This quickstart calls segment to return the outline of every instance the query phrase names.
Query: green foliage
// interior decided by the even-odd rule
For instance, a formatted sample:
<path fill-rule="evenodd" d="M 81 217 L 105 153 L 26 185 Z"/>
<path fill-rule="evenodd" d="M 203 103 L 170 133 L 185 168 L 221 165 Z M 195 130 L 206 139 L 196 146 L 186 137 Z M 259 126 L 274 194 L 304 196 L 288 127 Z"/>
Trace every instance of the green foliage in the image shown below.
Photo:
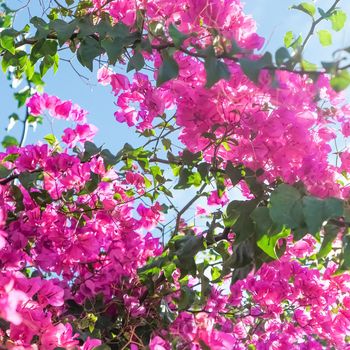
<path fill-rule="evenodd" d="M 332 37 L 331 33 L 327 30 L 320 30 L 317 32 L 319 39 L 319 40 L 322 46 L 330 46 L 332 43 Z"/>
<path fill-rule="evenodd" d="M 312 17 L 315 15 L 316 11 L 316 9 L 313 3 L 307 2 L 303 2 L 297 5 L 294 5 L 290 8 L 295 9 L 301 11 L 307 14 Z"/>
<path fill-rule="evenodd" d="M 343 10 L 337 9 L 326 19 L 329 19 L 331 21 L 333 30 L 338 31 L 342 30 L 345 24 L 347 19 L 347 15 Z"/>
<path fill-rule="evenodd" d="M 240 59 L 239 61 L 241 65 L 243 72 L 254 82 L 258 82 L 260 71 L 265 68 L 272 67 L 273 67 L 272 57 L 271 53 L 267 52 L 259 59 L 257 60 L 252 60 L 244 58 Z"/>
<path fill-rule="evenodd" d="M 179 67 L 176 61 L 172 56 L 168 49 L 167 51 L 163 51 L 162 59 L 162 63 L 159 69 L 157 80 L 157 86 L 161 86 L 164 83 L 168 81 L 177 77 L 179 72 Z"/>
<path fill-rule="evenodd" d="M 229 80 L 230 78 L 230 73 L 225 63 L 221 61 L 216 57 L 215 52 L 213 47 L 209 47 L 206 51 L 207 56 L 206 56 L 204 65 L 206 72 L 206 88 L 210 88 L 214 85 L 220 80 L 222 79 Z"/>
<path fill-rule="evenodd" d="M 332 88 L 336 91 L 341 91 L 346 89 L 350 84 L 350 73 L 346 70 L 341 70 L 343 71 L 338 71 L 335 75 L 331 80 L 331 84 Z"/>

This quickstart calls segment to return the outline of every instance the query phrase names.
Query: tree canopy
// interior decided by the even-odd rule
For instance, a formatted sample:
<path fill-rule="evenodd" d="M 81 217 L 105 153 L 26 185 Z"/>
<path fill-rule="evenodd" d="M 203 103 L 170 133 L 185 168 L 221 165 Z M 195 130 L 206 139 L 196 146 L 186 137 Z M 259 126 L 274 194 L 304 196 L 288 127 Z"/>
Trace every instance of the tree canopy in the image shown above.
<path fill-rule="evenodd" d="M 339 0 L 331 1 L 328 8 L 317 8 L 313 2 L 296 3 L 290 10 L 302 12 L 309 28 L 305 38 L 290 31 L 285 34 L 283 47 L 272 53 L 263 50 L 265 39 L 257 33 L 255 22 L 239 0 L 91 0 L 52 0 L 42 5 L 42 16 L 31 16 L 25 27 L 17 28 L 16 17 L 19 12 L 30 8 L 31 1 L 16 9 L 8 1 L 0 0 L 0 57 L 2 68 L 13 88 L 18 107 L 9 117 L 8 133 L 3 140 L 0 163 L 0 348 L 18 350 L 129 350 L 320 349 L 347 349 L 350 345 L 350 212 L 349 197 L 350 149 L 346 146 L 350 133 L 350 106 L 343 91 L 350 85 L 349 47 L 336 47 L 331 61 L 309 62 L 303 53 L 310 40 L 318 40 L 322 46 L 332 46 L 332 34 L 343 30 L 348 17 Z M 144 141 L 142 147 L 126 143 L 120 150 L 111 150 L 93 142 L 98 128 L 89 122 L 88 112 L 76 103 L 45 92 L 45 76 L 52 69 L 58 76 L 65 62 L 91 71 L 115 98 L 115 113 L 109 123 L 125 123 Z M 30 128 L 43 123 L 44 116 L 71 123 L 60 135 L 49 134 L 34 144 L 25 144 Z M 15 123 L 22 123 L 23 131 L 18 139 L 10 132 Z"/>

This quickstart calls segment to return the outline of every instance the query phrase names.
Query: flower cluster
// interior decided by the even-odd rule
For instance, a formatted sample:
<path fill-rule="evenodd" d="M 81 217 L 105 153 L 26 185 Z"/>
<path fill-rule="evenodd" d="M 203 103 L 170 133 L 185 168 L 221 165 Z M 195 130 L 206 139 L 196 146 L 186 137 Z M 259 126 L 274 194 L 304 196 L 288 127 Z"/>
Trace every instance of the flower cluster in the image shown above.
<path fill-rule="evenodd" d="M 305 266 L 306 261 L 311 264 L 316 242 L 314 238 L 310 236 L 295 244 L 289 243 L 289 248 L 282 259 L 265 265 L 255 274 L 251 274 L 245 279 L 237 282 L 231 286 L 229 294 L 225 288 L 213 289 L 205 306 L 199 311 L 182 311 L 171 326 L 170 334 L 159 331 L 151 341 L 151 349 L 164 350 L 171 350 L 171 340 L 178 338 L 181 345 L 188 349 L 198 350 L 203 348 L 203 344 L 208 348 L 217 350 L 226 349 L 242 350 L 251 347 L 259 350 L 272 349 L 312 349 L 319 350 L 324 349 L 324 343 L 337 349 L 345 349 L 349 340 L 347 336 L 350 331 L 349 297 L 350 287 L 350 274 L 338 275 L 333 275 L 337 268 L 332 262 L 322 271 L 314 267 Z"/>
<path fill-rule="evenodd" d="M 9 323 L 9 328 L 0 337 L 12 349 L 54 349 L 58 347 L 89 350 L 100 344 L 100 340 L 87 339 L 83 346 L 69 323 L 56 322 L 70 313 L 67 301 L 82 304 L 100 294 L 106 303 L 120 301 L 131 314 L 139 315 L 137 300 L 144 291 L 137 277 L 137 270 L 151 257 L 160 253 L 159 242 L 148 233 L 144 235 L 144 228 L 152 229 L 161 218 L 160 207 L 157 203 L 149 208 L 143 207 L 134 208 L 130 190 L 141 193 L 145 191 L 143 177 L 136 172 L 129 172 L 122 178 L 114 171 L 106 167 L 101 156 L 96 155 L 84 161 L 76 155 L 69 155 L 67 150 L 59 153 L 45 145 L 32 145 L 21 148 L 13 147 L 0 155 L 2 164 L 13 171 L 14 176 L 19 176 L 20 182 L 18 186 L 10 183 L 1 186 L 1 214 L 2 224 L 0 258 L 2 269 L 0 298 L 1 308 L 0 317 Z M 105 180 L 90 190 L 89 185 L 95 177 Z M 26 181 L 26 176 L 30 177 L 31 185 Z"/>
<path fill-rule="evenodd" d="M 349 136 L 348 129 L 349 108 L 341 94 L 336 93 L 330 86 L 328 77 L 322 74 L 315 83 L 306 75 L 284 71 L 276 71 L 273 80 L 266 70 L 261 72 L 258 85 L 251 81 L 243 71 L 240 64 L 229 59 L 224 59 L 232 77 L 227 81 L 221 80 L 210 89 L 206 88 L 206 69 L 201 61 L 186 52 L 178 52 L 173 55 L 179 67 L 178 77 L 156 88 L 147 75 L 135 73 L 131 84 L 126 76 L 115 74 L 105 67 L 99 73 L 104 84 L 110 84 L 117 99 L 118 110 L 115 114 L 117 121 L 126 123 L 130 126 L 136 125 L 138 130 L 151 129 L 156 116 L 175 111 L 177 125 L 181 127 L 180 141 L 193 152 L 206 150 L 204 156 L 209 160 L 215 155 L 225 161 L 242 164 L 254 170 L 263 169 L 265 174 L 260 179 L 270 182 L 280 179 L 287 183 L 303 181 L 310 192 L 319 196 L 347 196 L 348 188 L 340 186 L 336 181 L 342 171 L 347 169 L 348 151 L 343 153 L 341 167 L 332 166 L 331 156 L 337 135 Z M 196 32 L 195 38 L 184 40 L 183 50 L 188 42 L 192 45 L 208 46 L 212 37 L 209 33 L 214 29 L 227 40 L 235 40 L 236 44 L 247 53 L 251 52 L 252 59 L 261 57 L 253 54 L 253 50 L 260 49 L 263 41 L 256 33 L 254 21 L 243 13 L 242 5 L 237 0 L 219 1 L 214 0 L 196 1 L 187 0 L 174 3 L 170 1 L 157 1 L 145 7 L 148 26 L 159 21 L 167 29 L 172 23 L 184 34 Z M 127 13 L 132 13 L 134 6 L 142 8 L 143 4 L 112 1 L 108 7 L 116 21 L 124 21 Z M 162 64 L 162 57 L 155 48 L 151 54 L 145 53 L 148 60 L 157 68 Z M 99 1 L 94 1 L 96 8 L 103 4 Z M 218 140 L 225 142 L 224 146 L 217 146 Z"/>
<path fill-rule="evenodd" d="M 94 125 L 86 123 L 87 110 L 86 111 L 70 101 L 61 101 L 58 97 L 49 95 L 45 93 L 42 95 L 36 93 L 27 100 L 27 105 L 32 116 L 39 116 L 46 112 L 48 112 L 51 117 L 58 119 L 62 119 L 79 123 L 75 128 L 76 129 L 66 128 L 62 137 L 62 141 L 68 145 L 68 147 L 73 148 L 78 142 L 83 143 L 87 141 L 92 141 L 98 129 Z"/>
<path fill-rule="evenodd" d="M 239 246 L 246 242 L 227 224 L 220 236 L 215 230 L 224 228 L 217 218 L 221 212 L 210 213 L 210 209 L 197 206 L 196 215 L 214 219 L 205 230 L 187 225 L 182 215 L 204 193 L 199 190 L 196 196 L 177 212 L 174 220 L 162 225 L 168 207 L 157 202 L 160 192 L 164 193 L 173 207 L 163 169 L 150 163 L 171 164 L 175 174 L 187 171 L 192 182 L 204 182 L 204 189 L 213 178 L 218 185 L 206 193 L 208 206 L 225 206 L 230 200 L 220 186 L 231 188 L 233 182 L 225 172 L 230 166 L 239 173 L 237 185 L 243 195 L 251 200 L 241 205 L 247 215 L 244 222 L 238 209 L 225 219 L 253 226 L 250 204 L 269 210 L 271 190 L 276 183 L 303 183 L 305 193 L 324 198 L 332 196 L 347 199 L 349 188 L 337 179 L 350 169 L 350 151 L 339 152 L 340 164 L 333 164 L 331 143 L 340 136 L 350 137 L 349 108 L 342 95 L 332 90 L 328 76 L 321 74 L 315 82 L 302 72 L 278 70 L 271 75 L 266 67 L 260 71 L 255 84 L 242 66 L 241 56 L 258 61 L 262 56 L 257 54 L 265 41 L 257 34 L 254 20 L 245 14 L 240 0 L 153 0 L 148 2 L 120 0 L 92 0 L 92 9 L 77 9 L 92 12 L 95 27 L 107 11 L 115 23 L 125 23 L 133 33 L 140 24 L 139 14 L 143 15 L 142 32 L 151 38 L 145 50 L 142 39 L 133 46 L 133 54 L 142 56 L 156 73 L 153 77 L 137 71 L 132 77 L 117 73 L 105 66 L 98 71 L 97 79 L 103 85 L 110 85 L 116 99 L 115 119 L 147 135 L 160 115 L 162 125 L 168 126 L 165 115 L 171 113 L 180 133 L 179 138 L 188 153 L 201 152 L 200 164 L 184 158 L 185 151 L 161 160 L 156 153 L 164 131 L 145 145 L 156 142 L 151 152 L 142 147 L 134 149 L 129 145 L 116 155 L 93 144 L 96 127 L 87 123 L 87 112 L 74 103 L 46 94 L 36 93 L 27 100 L 28 111 L 33 117 L 48 113 L 51 117 L 76 123 L 75 127 L 64 129 L 62 149 L 58 143 L 8 147 L 0 156 L 0 344 L 11 350 L 92 350 L 101 345 L 115 349 L 187 350 L 300 349 L 346 349 L 349 345 L 350 323 L 350 277 L 348 273 L 336 274 L 338 266 L 334 261 L 318 259 L 319 237 L 330 251 L 333 239 L 347 239 L 345 228 L 349 223 L 342 217 L 333 219 L 334 232 L 326 232 L 322 210 L 331 211 L 343 201 L 327 202 L 308 196 L 320 209 L 320 232 L 313 237 L 301 230 L 302 239 L 295 243 L 290 235 L 274 242 L 285 253 L 273 262 L 270 255 L 253 271 L 231 285 L 229 276 L 248 265 Z M 214 51 L 215 64 L 224 63 L 228 70 L 221 79 L 208 88 L 208 56 L 198 57 L 197 52 L 209 52 Z M 158 78 L 167 53 L 179 68 L 177 77 L 157 86 L 152 80 Z M 267 191 L 257 199 L 245 177 L 249 169 L 256 184 L 268 187 Z M 171 223 L 172 236 L 167 244 L 160 245 L 156 230 L 161 223 L 163 236 L 166 228 Z M 296 210 L 292 202 L 290 211 L 303 211 L 298 185 Z M 275 239 L 267 221 L 263 238 Z M 226 57 L 227 50 L 237 50 L 237 57 Z M 117 170 L 114 166 L 123 160 L 125 166 Z M 172 49 L 161 54 L 160 46 Z M 255 231 L 250 237 L 257 242 Z M 297 220 L 305 214 L 297 212 Z"/>

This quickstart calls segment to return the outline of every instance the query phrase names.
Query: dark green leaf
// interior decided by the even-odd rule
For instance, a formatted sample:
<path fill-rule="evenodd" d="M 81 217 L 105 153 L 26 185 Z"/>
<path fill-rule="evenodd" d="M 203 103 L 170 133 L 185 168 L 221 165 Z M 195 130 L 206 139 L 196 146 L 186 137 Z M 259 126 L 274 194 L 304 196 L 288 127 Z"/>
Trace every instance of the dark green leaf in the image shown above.
<path fill-rule="evenodd" d="M 285 225 L 290 228 L 296 228 L 302 225 L 304 219 L 303 216 L 303 211 L 300 192 L 295 188 L 289 185 L 282 184 L 277 187 L 277 189 L 272 193 L 270 203 L 271 204 L 270 211 L 270 215 L 272 219 L 276 224 L 281 225 Z"/>
<path fill-rule="evenodd" d="M 243 58 L 239 60 L 242 69 L 249 79 L 256 83 L 257 83 L 259 78 L 260 72 L 262 69 L 273 66 L 272 57 L 271 53 L 267 52 L 259 59 L 257 60 L 252 60 L 244 58 Z"/>
<path fill-rule="evenodd" d="M 221 61 L 215 56 L 215 52 L 213 48 L 211 47 L 207 52 L 207 57 L 205 58 L 205 62 L 204 64 L 206 72 L 206 83 L 205 87 L 210 88 L 214 85 L 220 80 L 222 79 L 229 80 L 230 78 L 230 73 L 225 63 Z"/>
<path fill-rule="evenodd" d="M 237 185 L 243 178 L 241 170 L 239 167 L 234 167 L 232 163 L 233 162 L 228 162 L 225 171 L 226 173 L 230 179 L 233 187 Z"/>
<path fill-rule="evenodd" d="M 93 60 L 97 57 L 102 54 L 103 51 L 98 41 L 90 37 L 86 37 L 86 38 L 82 40 L 79 48 L 77 53 L 77 57 L 80 63 L 91 71 L 93 71 Z"/>
<path fill-rule="evenodd" d="M 135 52 L 135 53 L 129 60 L 129 62 L 127 68 L 127 72 L 129 72 L 135 69 L 137 71 L 141 70 L 144 66 L 145 63 L 144 58 L 141 52 Z"/>
<path fill-rule="evenodd" d="M 117 61 L 119 59 L 120 59 L 123 52 L 123 44 L 121 40 L 112 38 L 106 38 L 101 41 L 101 45 L 106 52 L 109 60 L 110 64 L 114 65 Z"/>
<path fill-rule="evenodd" d="M 12 170 L 7 168 L 4 166 L 0 164 L 0 178 L 3 178 L 1 179 L 8 177 L 12 172 Z"/>
<path fill-rule="evenodd" d="M 35 184 L 39 177 L 40 173 L 36 172 L 27 172 L 27 171 L 19 174 L 18 178 L 20 182 L 23 186 L 24 188 L 29 189 L 35 187 Z"/>
<path fill-rule="evenodd" d="M 159 69 L 157 79 L 157 85 L 158 87 L 165 83 L 166 82 L 177 77 L 179 72 L 179 68 L 178 64 L 174 58 L 168 53 L 167 52 L 163 52 L 162 61 L 162 63 Z"/>
<path fill-rule="evenodd" d="M 57 19 L 50 22 L 50 28 L 54 30 L 57 34 L 58 41 L 60 46 L 62 46 L 69 40 L 70 40 L 76 28 L 76 21 L 74 20 L 68 23 L 60 19 Z"/>
<path fill-rule="evenodd" d="M 193 303 L 195 299 L 195 293 L 192 289 L 187 286 L 183 286 L 182 288 L 181 286 L 181 292 L 180 297 L 178 301 L 178 308 L 180 311 L 187 310 Z"/>
<path fill-rule="evenodd" d="M 289 51 L 284 47 L 281 47 L 276 51 L 275 56 L 276 63 L 279 67 L 280 66 L 287 63 L 291 58 Z"/>
<path fill-rule="evenodd" d="M 182 34 L 175 26 L 171 23 L 168 30 L 169 30 L 169 34 L 172 39 L 175 46 L 176 47 L 181 47 L 184 41 L 188 38 L 189 38 L 189 35 Z"/>
<path fill-rule="evenodd" d="M 344 211 L 343 207 L 343 203 L 341 200 L 334 198 L 330 198 L 323 200 L 311 196 L 307 196 L 303 198 L 303 212 L 308 229 L 310 234 L 316 234 L 322 229 L 323 223 L 331 218 L 338 217 L 342 216 Z"/>
<path fill-rule="evenodd" d="M 79 193 L 79 195 L 89 194 L 93 192 L 97 189 L 100 180 L 100 176 L 98 174 L 91 172 L 91 176 L 90 181 L 86 182 L 84 187 Z"/>
<path fill-rule="evenodd" d="M 12 146 L 18 146 L 19 144 L 16 138 L 11 136 L 5 136 L 3 140 L 2 141 L 2 146 L 5 148 Z"/>

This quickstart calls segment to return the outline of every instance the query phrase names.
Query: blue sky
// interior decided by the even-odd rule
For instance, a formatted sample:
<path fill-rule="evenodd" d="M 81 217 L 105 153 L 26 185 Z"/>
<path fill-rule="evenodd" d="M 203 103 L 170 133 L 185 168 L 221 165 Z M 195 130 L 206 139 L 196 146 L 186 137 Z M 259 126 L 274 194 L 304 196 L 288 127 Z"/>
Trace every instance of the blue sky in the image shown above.
<path fill-rule="evenodd" d="M 108 87 L 97 86 L 95 76 L 97 72 L 91 73 L 86 69 L 77 66 L 80 72 L 89 78 L 88 83 L 80 79 L 67 62 L 61 62 L 57 75 L 47 74 L 45 91 L 51 94 L 55 94 L 64 99 L 70 99 L 77 103 L 90 112 L 89 121 L 97 126 L 100 130 L 96 140 L 97 144 L 104 144 L 114 151 L 120 149 L 125 142 L 133 143 L 137 142 L 133 129 L 129 129 L 125 124 L 120 124 L 115 121 L 113 115 L 116 108 L 114 104 L 115 99 Z M 267 39 L 264 50 L 274 51 L 283 44 L 283 36 L 289 29 L 297 34 L 307 32 L 310 24 L 310 20 L 307 15 L 294 10 L 289 10 L 290 6 L 299 2 L 283 0 L 246 0 L 246 13 L 250 13 L 256 20 L 258 27 L 258 33 Z M 8 87 L 8 82 L 3 74 L 0 74 L 0 104 L 1 108 L 0 117 L 0 140 L 7 134 L 5 130 L 8 121 L 8 117 L 12 112 L 16 112 L 16 104 L 12 97 L 12 91 Z M 306 53 L 310 60 L 317 62 L 331 58 L 331 49 L 322 48 L 315 37 L 308 47 Z M 52 131 L 59 137 L 62 125 L 55 121 L 52 126 L 49 120 L 45 120 L 44 125 L 39 127 L 34 134 L 31 129 L 27 142 L 34 142 Z M 333 47 L 350 46 L 350 31 L 345 28 L 341 33 L 334 35 Z M 350 1 L 342 0 L 339 5 L 349 13 L 349 19 L 346 27 L 350 29 Z M 333 0 L 314 1 L 316 6 L 327 9 L 331 6 Z M 9 4 L 14 7 L 19 7 L 25 0 L 9 0 Z M 27 16 L 27 12 L 22 12 L 19 16 L 17 23 L 22 23 Z M 19 124 L 10 132 L 15 135 L 20 133 L 21 125 Z M 40 8 L 33 0 L 31 7 L 33 13 Z M 116 71 L 123 72 L 124 67 L 117 67 Z M 326 23 L 325 28 L 330 28 L 330 24 Z M 25 110 L 21 110 L 22 116 Z M 67 127 L 67 123 L 62 126 Z"/>

